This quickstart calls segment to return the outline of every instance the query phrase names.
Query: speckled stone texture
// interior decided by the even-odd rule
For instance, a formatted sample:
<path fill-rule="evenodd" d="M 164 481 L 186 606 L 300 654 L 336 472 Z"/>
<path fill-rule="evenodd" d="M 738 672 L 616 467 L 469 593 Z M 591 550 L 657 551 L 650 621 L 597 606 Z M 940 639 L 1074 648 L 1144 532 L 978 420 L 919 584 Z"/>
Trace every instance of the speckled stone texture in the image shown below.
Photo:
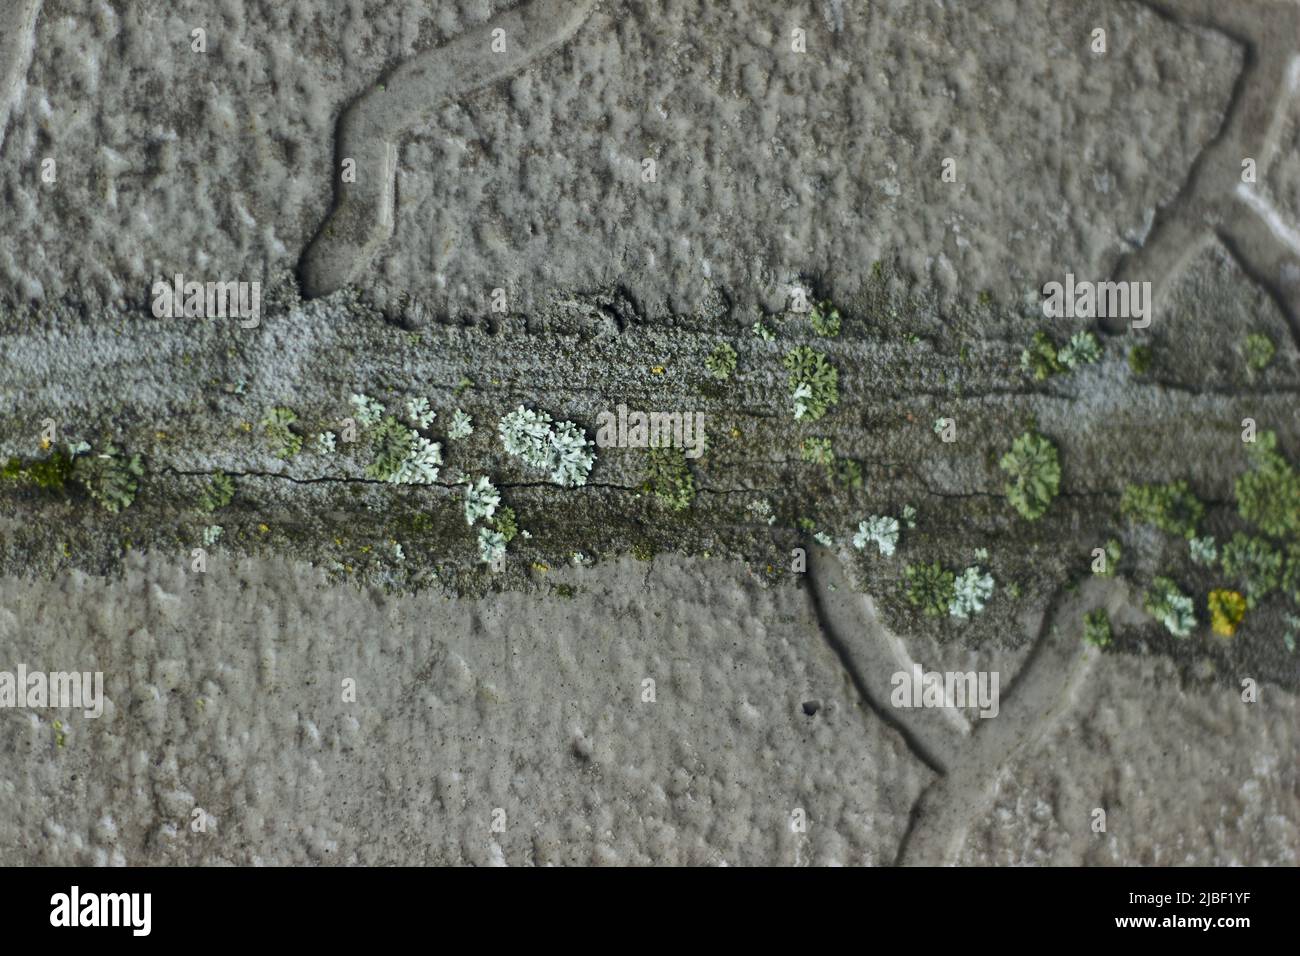
<path fill-rule="evenodd" d="M 1198 150 L 1218 129 L 1242 58 L 1222 34 L 1183 28 L 1134 3 L 997 0 L 973 6 L 904 0 L 876 3 L 810 2 L 778 7 L 746 0 L 701 4 L 679 0 L 604 0 L 566 47 L 510 79 L 447 106 L 428 128 L 411 131 L 399 152 L 395 237 L 379 254 L 368 278 L 413 293 L 437 311 L 483 313 L 492 288 L 506 288 L 513 308 L 528 310 L 548 288 L 623 283 L 651 312 L 692 310 L 718 286 L 739 302 L 784 303 L 787 283 L 801 273 L 823 277 L 829 293 L 853 293 L 874 259 L 901 251 L 904 265 L 946 290 L 1020 296 L 1065 270 L 1102 275 L 1149 227 L 1156 205 L 1174 198 Z M 0 294 L 21 300 L 72 296 L 89 302 L 142 301 L 155 277 L 180 272 L 251 280 L 296 261 L 331 207 L 335 124 L 343 107 L 417 50 L 450 40 L 509 5 L 493 2 L 238 0 L 217 6 L 193 0 L 158 5 L 45 0 L 26 87 L 0 157 L 0 181 L 21 186 L 0 194 Z M 61 171 L 57 185 L 39 183 L 39 160 L 54 156 Z M 1095 26 L 1108 29 L 1110 53 L 1096 57 L 1087 44 Z M 940 181 L 944 157 L 957 158 L 957 183 Z M 191 30 L 206 29 L 206 54 L 191 52 Z M 644 158 L 657 161 L 656 183 L 641 181 Z M 806 31 L 806 53 L 791 51 L 795 28 Z"/>
<path fill-rule="evenodd" d="M 126 580 L 111 586 L 75 575 L 46 588 L 13 578 L 0 584 L 0 646 L 31 669 L 102 669 L 109 704 L 99 721 L 55 710 L 0 710 L 0 862 L 21 863 L 883 864 L 893 862 L 911 803 L 928 776 L 897 736 L 864 712 L 797 589 L 762 590 L 734 566 L 659 561 L 653 568 L 631 560 L 577 577 L 573 598 L 505 594 L 482 602 L 397 597 L 326 586 L 314 571 L 286 563 L 213 564 L 202 578 L 173 562 L 133 561 Z M 213 816 L 206 834 L 190 829 L 196 806 Z M 343 703 L 343 679 L 356 680 L 356 703 Z M 807 833 L 791 830 L 796 807 L 807 814 Z M 53 719 L 68 728 L 64 747 L 57 747 Z M 504 832 L 492 831 L 495 808 L 505 810 Z M 642 702 L 650 679 L 655 701 Z"/>

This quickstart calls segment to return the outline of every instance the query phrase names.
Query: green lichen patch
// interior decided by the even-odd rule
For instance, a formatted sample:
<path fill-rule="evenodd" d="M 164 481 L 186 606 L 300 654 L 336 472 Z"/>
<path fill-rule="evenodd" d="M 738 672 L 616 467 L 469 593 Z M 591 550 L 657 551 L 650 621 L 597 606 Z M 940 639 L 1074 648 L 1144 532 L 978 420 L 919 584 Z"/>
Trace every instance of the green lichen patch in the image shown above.
<path fill-rule="evenodd" d="M 682 449 L 670 447 L 650 448 L 647 453 L 647 475 L 644 488 L 671 510 L 680 511 L 688 509 L 694 501 L 695 495 L 694 478 L 687 463 Z"/>
<path fill-rule="evenodd" d="M 1110 619 L 1106 610 L 1099 608 L 1085 615 L 1083 641 L 1088 644 L 1098 648 L 1104 648 L 1110 645 L 1112 641 L 1112 629 Z"/>
<path fill-rule="evenodd" d="M 1009 478 L 1005 492 L 1010 503 L 1021 516 L 1032 521 L 1042 517 L 1059 491 L 1061 472 L 1057 450 L 1048 438 L 1035 432 L 1026 432 L 1014 440 L 1012 447 L 999 461 L 999 465 Z"/>
<path fill-rule="evenodd" d="M 909 565 L 904 571 L 904 594 L 909 604 L 919 609 L 927 616 L 940 616 L 947 615 L 956 592 L 956 575 L 945 568 L 936 560 L 930 564 Z"/>
<path fill-rule="evenodd" d="M 370 441 L 372 460 L 365 468 L 366 476 L 389 483 L 395 479 L 410 452 L 412 431 L 391 415 L 385 415 L 374 427 L 370 435 Z"/>
<path fill-rule="evenodd" d="M 1127 357 L 1127 363 L 1133 375 L 1141 376 L 1149 372 L 1153 361 L 1153 354 L 1151 348 L 1146 345 L 1135 345 L 1129 351 Z"/>
<path fill-rule="evenodd" d="M 199 493 L 197 503 L 199 510 L 205 513 L 211 513 L 230 504 L 235 494 L 235 481 L 230 475 L 220 473 L 212 476 Z"/>
<path fill-rule="evenodd" d="M 834 454 L 830 438 L 810 437 L 804 439 L 801 445 L 801 457 L 803 461 L 826 466 L 831 465 L 834 460 Z"/>
<path fill-rule="evenodd" d="M 264 433 L 272 448 L 272 453 L 278 458 L 287 460 L 297 454 L 301 449 L 303 441 L 302 437 L 293 431 L 291 427 L 297 420 L 297 415 L 292 409 L 285 407 L 273 407 L 260 422 Z"/>
<path fill-rule="evenodd" d="M 497 512 L 494 527 L 497 532 L 501 534 L 507 544 L 514 540 L 519 531 L 516 514 L 511 507 L 502 505 Z"/>
<path fill-rule="evenodd" d="M 1064 364 L 1058 359 L 1058 349 L 1046 332 L 1039 330 L 1034 335 L 1030 343 L 1021 353 L 1020 364 L 1023 371 L 1037 381 L 1043 381 L 1065 369 Z"/>
<path fill-rule="evenodd" d="M 1222 549 L 1222 569 L 1230 580 L 1244 588 L 1248 606 L 1252 608 L 1282 587 L 1287 563 L 1284 554 L 1263 538 L 1238 532 Z"/>
<path fill-rule="evenodd" d="M 1093 333 L 1085 331 L 1075 333 L 1064 345 L 1058 346 L 1044 330 L 1038 330 L 1021 354 L 1020 363 L 1023 371 L 1037 381 L 1043 381 L 1059 373 L 1099 361 L 1102 354 L 1100 344 Z"/>
<path fill-rule="evenodd" d="M 1260 434 L 1251 449 L 1252 468 L 1236 480 L 1235 492 L 1240 516 L 1266 534 L 1276 537 L 1300 537 L 1300 475 L 1277 450 L 1277 439 L 1275 433 L 1268 431 Z"/>
<path fill-rule="evenodd" d="M 1181 591 L 1173 580 L 1166 577 L 1156 577 L 1146 594 L 1143 607 L 1149 614 L 1165 626 L 1170 633 L 1179 638 L 1187 638 L 1196 624 L 1192 599 Z"/>
<path fill-rule="evenodd" d="M 810 323 L 817 335 L 825 337 L 834 337 L 839 334 L 841 327 L 841 319 L 839 311 L 828 300 L 813 304 L 809 316 Z"/>
<path fill-rule="evenodd" d="M 1196 536 L 1198 526 L 1204 515 L 1204 506 L 1192 492 L 1185 480 L 1167 484 L 1129 485 L 1123 491 L 1120 504 L 1121 513 L 1135 523 L 1152 525 L 1166 532 L 1190 539 Z"/>
<path fill-rule="evenodd" d="M 851 489 L 861 489 L 864 485 L 864 478 L 861 463 L 854 459 L 838 458 L 828 467 L 828 474 L 835 485 Z"/>
<path fill-rule="evenodd" d="M 726 380 L 735 372 L 737 365 L 737 354 L 734 348 L 728 343 L 723 343 L 718 345 L 705 360 L 706 369 L 717 379 Z"/>
<path fill-rule="evenodd" d="M 799 346 L 787 353 L 782 363 L 789 373 L 788 382 L 795 420 L 818 421 L 839 401 L 838 372 L 826 359 L 824 355 L 806 346 Z"/>
<path fill-rule="evenodd" d="M 73 463 L 73 474 L 75 478 L 101 507 L 112 513 L 116 513 L 130 506 L 134 500 L 138 489 L 138 479 L 145 473 L 140 455 L 127 455 L 109 443 L 99 452 L 93 452 L 76 458 Z"/>
<path fill-rule="evenodd" d="M 1263 371 L 1272 362 L 1276 352 L 1276 348 L 1273 342 L 1268 336 L 1261 333 L 1251 333 L 1245 337 L 1242 347 L 1243 356 L 1248 367 L 1254 371 Z"/>
<path fill-rule="evenodd" d="M 24 464 L 20 458 L 11 458 L 0 471 L 0 479 L 31 485 L 44 490 L 63 490 L 68 482 L 73 476 L 74 459 L 72 455 L 61 450 L 57 450 L 48 457 Z"/>

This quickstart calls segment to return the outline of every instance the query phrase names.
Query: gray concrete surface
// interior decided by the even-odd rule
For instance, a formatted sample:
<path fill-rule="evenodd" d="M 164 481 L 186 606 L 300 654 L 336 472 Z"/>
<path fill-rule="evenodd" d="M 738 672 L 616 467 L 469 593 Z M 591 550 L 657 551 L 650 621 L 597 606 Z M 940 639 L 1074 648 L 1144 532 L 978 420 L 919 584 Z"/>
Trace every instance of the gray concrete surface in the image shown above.
<path fill-rule="evenodd" d="M 599 1 L 532 29 L 553 7 L 486 0 L 142 2 L 26 0 L 5 11 L 0 47 L 0 460 L 38 461 L 47 419 L 64 442 L 114 443 L 144 456 L 137 501 L 110 515 L 75 488 L 0 487 L 0 668 L 103 670 L 109 704 L 101 720 L 44 708 L 0 709 L 0 865 L 174 863 L 1295 865 L 1300 838 L 1299 656 L 1281 641 L 1296 606 L 1275 597 L 1225 640 L 1207 628 L 1204 596 L 1223 576 L 1191 562 L 1185 541 L 1125 522 L 1117 500 L 1128 483 L 1187 479 L 1207 505 L 1206 529 L 1223 541 L 1239 529 L 1233 483 L 1246 466 L 1241 420 L 1275 431 L 1292 462 L 1300 449 L 1300 65 L 1300 6 L 1290 0 L 929 3 Z M 710 424 L 690 509 L 669 512 L 647 487 L 648 458 L 636 449 L 602 449 L 585 488 L 548 486 L 502 452 L 495 421 L 522 402 L 595 432 L 597 414 L 616 406 L 703 411 Z M 276 458 L 257 423 L 275 405 L 294 408 L 304 438 L 336 424 L 357 390 L 397 405 L 406 394 L 429 397 L 446 460 L 437 483 L 399 488 L 368 479 L 356 451 Z M 1038 289 L 1067 273 L 1153 282 L 1158 308 L 1146 331 L 1119 321 L 1042 323 Z M 894 708 L 889 679 L 908 664 L 1003 675 L 999 717 Z M 151 283 L 174 275 L 263 282 L 262 321 L 152 318 Z M 997 583 L 986 610 L 968 623 L 922 615 L 904 599 L 905 568 L 932 561 L 960 569 L 978 553 Z M 1049 435 L 1062 457 L 1061 494 L 1041 522 L 1025 522 L 1008 507 L 997 457 L 1030 425 Z M 513 542 L 501 574 L 479 564 L 460 483 L 489 474 L 532 537 Z M 839 372 L 840 403 L 819 423 L 792 421 L 782 357 L 799 344 L 822 350 Z M 1019 371 L 1019 353 L 1038 329 L 1097 332 L 1102 361 L 1040 383 Z M 1197 596 L 1195 634 L 1176 640 L 1140 609 L 1155 575 L 1171 574 Z M 892 558 L 850 547 L 859 520 L 917 508 Z M 860 488 L 837 484 L 799 454 L 805 438 L 826 438 L 864 473 Z M 837 302 L 844 330 L 826 339 L 789 308 L 794 285 Z M 358 197 L 391 206 L 391 223 L 349 210 L 336 166 L 361 146 Z M 1103 653 L 1079 642 L 1083 612 L 1109 609 L 1116 641 Z M 199 491 L 218 472 L 236 477 L 236 498 L 214 516 L 198 509 Z M 1093 547 L 1122 538 L 1122 575 L 1102 582 L 1087 572 Z M 1262 372 L 1244 361 L 1245 335 L 1267 334 L 1278 353 Z M 722 342 L 737 350 L 737 372 L 719 382 L 703 361 Z M 445 425 L 458 406 L 475 416 L 475 436 L 451 443 Z M 190 563 L 210 524 L 224 528 L 201 574 Z M 936 417 L 958 422 L 956 444 L 935 438 Z M 1150 369 L 1132 372 L 1132 346 L 1151 347 Z M 493 30 L 504 24 L 507 54 L 493 62 Z M 1256 160 L 1257 182 L 1241 183 L 1242 159 Z"/>

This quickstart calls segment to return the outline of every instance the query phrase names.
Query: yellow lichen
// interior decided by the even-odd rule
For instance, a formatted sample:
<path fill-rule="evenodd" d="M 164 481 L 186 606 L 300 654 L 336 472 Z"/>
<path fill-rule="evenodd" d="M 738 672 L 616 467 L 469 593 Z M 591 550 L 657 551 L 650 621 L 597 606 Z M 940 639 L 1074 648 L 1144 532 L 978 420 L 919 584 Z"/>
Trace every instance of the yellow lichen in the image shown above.
<path fill-rule="evenodd" d="M 1237 592 L 1219 589 L 1210 592 L 1207 602 L 1207 608 L 1210 614 L 1213 632 L 1231 638 L 1244 617 L 1247 605 L 1244 596 Z"/>

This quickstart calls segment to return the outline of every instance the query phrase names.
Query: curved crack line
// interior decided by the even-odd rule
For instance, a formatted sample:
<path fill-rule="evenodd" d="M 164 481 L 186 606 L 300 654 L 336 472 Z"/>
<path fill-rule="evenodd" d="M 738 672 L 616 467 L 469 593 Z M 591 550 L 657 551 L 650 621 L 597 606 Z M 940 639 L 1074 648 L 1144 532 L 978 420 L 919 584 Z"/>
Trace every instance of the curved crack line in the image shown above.
<path fill-rule="evenodd" d="M 393 232 L 398 139 L 411 126 L 430 122 L 447 101 L 472 93 L 516 73 L 533 61 L 566 42 L 586 20 L 595 0 L 530 0 L 449 42 L 413 56 L 355 100 L 341 115 L 336 136 L 335 206 L 304 255 L 299 270 L 304 295 L 308 299 L 326 295 L 354 281 Z M 351 181 L 344 181 L 344 163 L 349 160 L 356 164 Z"/>
<path fill-rule="evenodd" d="M 908 748 L 935 776 L 914 804 L 894 862 L 899 865 L 953 865 L 972 826 L 988 815 L 1003 769 L 1042 739 L 1074 702 L 1074 697 L 1101 652 L 1076 643 L 1076 627 L 1057 627 L 1066 607 L 1076 622 L 1087 611 L 1111 601 L 1124 587 L 1117 582 L 1090 581 L 1070 601 L 1062 602 L 1059 587 L 1045 607 L 1033 645 L 1001 700 L 998 715 L 973 724 L 953 708 L 897 709 L 887 705 L 891 674 L 914 663 L 903 641 L 888 631 L 877 617 L 871 598 L 850 588 L 841 559 L 827 548 L 812 549 L 805 587 L 824 638 L 846 670 L 865 707 L 898 733 Z M 854 642 L 845 639 L 846 628 L 864 628 L 867 636 Z"/>
<path fill-rule="evenodd" d="M 1202 26 L 1218 31 L 1244 47 L 1244 66 L 1236 81 L 1227 113 L 1218 134 L 1196 157 L 1184 185 L 1174 199 L 1159 211 L 1144 245 L 1120 260 L 1115 276 L 1126 281 L 1151 280 L 1153 294 L 1164 290 L 1206 242 L 1218 237 L 1246 275 L 1269 295 L 1286 319 L 1296 347 L 1300 349 L 1300 254 L 1265 223 L 1256 203 L 1239 195 L 1242 160 L 1253 157 L 1260 168 L 1274 148 L 1284 103 L 1292 89 L 1300 25 L 1300 7 L 1293 3 L 1240 3 L 1217 0 L 1139 0 L 1157 14 L 1182 26 Z M 1119 323 L 1111 319 L 1103 323 L 1111 333 L 1124 331 Z"/>
<path fill-rule="evenodd" d="M 908 748 L 932 773 L 941 776 L 946 772 L 943 756 L 933 750 L 929 742 L 916 733 L 916 729 L 900 718 L 879 700 L 868 686 L 860 670 L 855 666 L 847 646 L 838 636 L 836 627 L 814 579 L 813 573 L 810 568 L 803 583 L 823 637 L 839 661 L 858 694 L 859 699 L 867 709 L 900 736 Z"/>

